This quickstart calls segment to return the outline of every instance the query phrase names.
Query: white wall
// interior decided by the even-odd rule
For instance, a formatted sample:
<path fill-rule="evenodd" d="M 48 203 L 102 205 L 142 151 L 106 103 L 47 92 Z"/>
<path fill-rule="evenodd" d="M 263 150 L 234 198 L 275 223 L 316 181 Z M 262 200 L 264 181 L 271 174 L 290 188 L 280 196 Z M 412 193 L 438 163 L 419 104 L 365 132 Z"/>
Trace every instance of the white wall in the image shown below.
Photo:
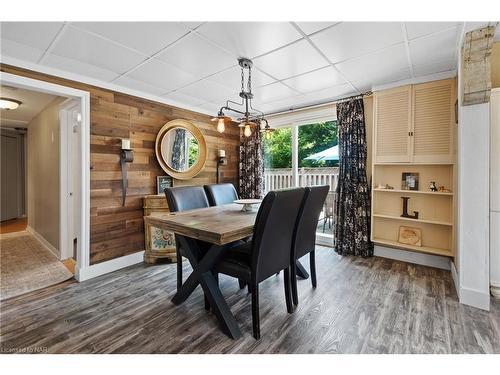
<path fill-rule="evenodd" d="M 490 282 L 492 294 L 500 296 L 500 87 L 492 91 L 491 98 L 491 151 L 490 158 L 491 162 L 490 169 L 491 173 L 490 178 Z"/>
<path fill-rule="evenodd" d="M 28 152 L 27 166 L 28 176 L 27 180 L 28 190 L 27 204 L 28 212 L 28 226 L 50 244 L 55 250 L 59 257 L 59 222 L 60 212 L 59 189 L 59 149 L 59 104 L 65 99 L 57 97 L 50 105 L 41 112 L 29 123 L 27 135 Z"/>

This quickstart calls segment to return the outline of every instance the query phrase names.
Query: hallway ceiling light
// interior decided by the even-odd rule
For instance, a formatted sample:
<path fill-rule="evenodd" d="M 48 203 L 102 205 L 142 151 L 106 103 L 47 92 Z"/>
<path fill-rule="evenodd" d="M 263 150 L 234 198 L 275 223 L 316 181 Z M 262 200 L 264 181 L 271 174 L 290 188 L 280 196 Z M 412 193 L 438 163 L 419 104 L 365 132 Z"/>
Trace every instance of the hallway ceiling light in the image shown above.
<path fill-rule="evenodd" d="M 253 63 L 250 59 L 244 58 L 239 58 L 238 62 L 241 69 L 241 91 L 239 95 L 242 99 L 241 103 L 237 103 L 228 99 L 225 106 L 221 107 L 216 117 L 211 120 L 217 123 L 217 130 L 222 134 L 225 130 L 225 125 L 231 122 L 233 120 L 224 114 L 224 111 L 231 111 L 242 116 L 236 119 L 240 124 L 237 126 L 244 128 L 244 135 L 247 137 L 251 136 L 253 128 L 260 128 L 265 123 L 268 128 L 264 113 L 252 107 L 252 102 L 253 97 L 251 83 L 251 72 Z M 235 109 L 234 107 L 230 107 L 230 103 L 242 107 L 241 109 Z M 245 86 L 245 71 L 248 71 L 247 75 L 246 88 Z"/>
<path fill-rule="evenodd" d="M 11 110 L 17 109 L 22 103 L 21 101 L 14 99 L 7 98 L 1 97 L 0 100 L 0 109 Z"/>

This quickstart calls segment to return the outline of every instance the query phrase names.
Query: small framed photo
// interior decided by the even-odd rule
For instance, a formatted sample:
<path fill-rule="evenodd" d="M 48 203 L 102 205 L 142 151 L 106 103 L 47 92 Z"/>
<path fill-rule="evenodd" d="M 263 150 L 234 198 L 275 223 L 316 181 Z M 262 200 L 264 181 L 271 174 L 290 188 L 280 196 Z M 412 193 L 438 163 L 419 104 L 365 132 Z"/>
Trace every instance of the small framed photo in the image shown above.
<path fill-rule="evenodd" d="M 399 231 L 398 243 L 407 244 L 415 246 L 422 246 L 422 233 L 421 229 L 417 228 L 404 226 L 400 226 Z"/>
<path fill-rule="evenodd" d="M 172 187 L 173 186 L 172 177 L 170 176 L 157 176 L 157 194 L 159 195 L 164 193 L 164 189 L 168 187 Z"/>
<path fill-rule="evenodd" d="M 419 173 L 403 172 L 402 175 L 402 180 L 401 189 L 404 190 L 414 190 L 418 191 L 419 189 Z"/>

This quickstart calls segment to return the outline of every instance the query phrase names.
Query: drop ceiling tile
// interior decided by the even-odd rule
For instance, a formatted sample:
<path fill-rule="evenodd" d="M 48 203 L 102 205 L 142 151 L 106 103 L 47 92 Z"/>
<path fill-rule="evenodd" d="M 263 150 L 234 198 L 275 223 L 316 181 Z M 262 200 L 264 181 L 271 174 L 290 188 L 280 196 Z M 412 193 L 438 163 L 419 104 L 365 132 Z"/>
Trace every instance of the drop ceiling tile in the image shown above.
<path fill-rule="evenodd" d="M 409 40 L 426 35 L 458 26 L 460 24 L 457 22 L 406 22 L 406 27 L 408 38 Z"/>
<path fill-rule="evenodd" d="M 196 106 L 196 109 L 203 113 L 214 115 L 218 112 L 221 106 L 219 103 L 210 103 L 209 102 Z"/>
<path fill-rule="evenodd" d="M 201 26 L 197 31 L 204 35 L 227 50 L 234 54 L 234 57 L 246 57 L 251 58 L 265 53 L 301 38 L 300 34 L 289 22 L 210 22 Z"/>
<path fill-rule="evenodd" d="M 71 25 L 100 35 L 141 52 L 147 55 L 151 55 L 174 42 L 189 32 L 188 28 L 180 23 L 176 22 L 76 22 Z"/>
<path fill-rule="evenodd" d="M 402 44 L 364 56 L 359 58 L 346 61 L 335 66 L 352 82 L 358 82 L 362 85 L 368 85 L 373 86 L 411 78 L 405 48 Z"/>
<path fill-rule="evenodd" d="M 441 72 L 451 71 L 456 69 L 456 62 L 447 60 L 449 61 L 442 60 L 444 61 L 431 61 L 418 65 L 413 65 L 414 76 L 421 76 L 433 74 Z"/>
<path fill-rule="evenodd" d="M 0 35 L 3 41 L 5 39 L 29 46 L 44 51 L 47 49 L 63 25 L 61 22 L 1 22 L 0 29 L 1 30 Z"/>
<path fill-rule="evenodd" d="M 224 69 L 228 68 L 236 63 L 236 59 L 232 56 L 210 42 L 199 36 L 194 33 L 191 33 L 155 57 L 170 64 L 184 71 L 194 75 L 198 78 L 202 78 L 206 76 L 220 71 Z"/>
<path fill-rule="evenodd" d="M 400 22 L 345 22 L 326 30 L 313 35 L 311 39 L 333 63 L 339 62 L 381 49 L 404 41 Z"/>
<path fill-rule="evenodd" d="M 2 39 L 0 42 L 0 54 L 2 57 L 6 56 L 27 61 L 32 62 L 37 62 L 44 52 L 38 49 L 6 39 Z"/>
<path fill-rule="evenodd" d="M 216 82 L 225 86 L 235 91 L 239 92 L 241 87 L 241 68 L 237 65 L 232 68 L 228 69 L 209 77 L 210 80 Z M 256 69 L 256 65 L 255 64 L 252 70 L 252 89 L 271 83 L 274 81 L 272 78 Z"/>
<path fill-rule="evenodd" d="M 296 22 L 296 23 L 304 33 L 308 35 L 328 27 L 335 24 L 335 22 Z"/>
<path fill-rule="evenodd" d="M 236 90 L 231 90 L 224 86 L 206 79 L 205 79 L 189 85 L 176 91 L 179 94 L 186 95 L 200 100 L 199 103 L 208 102 L 219 103 L 219 107 L 225 105 L 227 99 L 231 99 L 229 100 L 239 101 Z"/>
<path fill-rule="evenodd" d="M 111 81 L 119 75 L 115 72 L 79 61 L 51 54 L 47 54 L 42 60 L 42 64 L 48 66 L 68 72 L 82 75 L 88 77 L 105 81 Z"/>
<path fill-rule="evenodd" d="M 253 61 L 260 69 L 278 79 L 283 79 L 304 73 L 328 65 L 328 62 L 312 47 L 308 41 L 304 40 L 300 40 L 300 41 L 279 50 L 258 58 Z"/>
<path fill-rule="evenodd" d="M 458 33 L 456 28 L 451 30 L 447 31 L 430 36 L 417 39 L 409 42 L 410 56 L 414 68 L 425 66 L 429 67 L 438 62 L 441 66 L 440 71 L 442 71 L 446 64 L 449 68 L 443 70 L 450 70 L 455 67 L 456 51 Z M 429 71 L 429 74 L 437 72 Z"/>
<path fill-rule="evenodd" d="M 266 103 L 277 100 L 291 97 L 299 95 L 298 93 L 284 85 L 279 82 L 276 82 L 259 88 L 253 91 L 254 95 L 258 102 L 262 103 Z"/>
<path fill-rule="evenodd" d="M 303 93 L 315 91 L 328 87 L 336 85 L 345 83 L 345 81 L 342 77 L 338 72 L 338 71 L 330 66 L 324 68 L 292 78 L 282 81 L 289 86 Z"/>
<path fill-rule="evenodd" d="M 190 22 L 181 22 L 182 24 L 192 30 L 196 29 L 204 23 L 206 22 L 200 21 L 192 21 Z"/>
<path fill-rule="evenodd" d="M 196 107 L 202 104 L 206 103 L 206 100 L 190 96 L 178 91 L 174 92 L 172 92 L 162 96 L 167 100 L 170 99 L 174 101 L 180 105 L 184 105 L 194 107 L 192 106 Z"/>
<path fill-rule="evenodd" d="M 156 87 L 164 88 L 165 92 L 177 89 L 197 80 L 196 77 L 159 60 L 153 58 L 126 75 L 130 77 Z"/>
<path fill-rule="evenodd" d="M 123 76 L 112 82 L 115 83 L 114 84 L 128 88 L 134 90 L 147 93 L 153 95 L 157 95 L 159 96 L 165 93 L 167 91 L 165 89 L 150 85 L 142 81 L 137 80 L 126 76 Z"/>
<path fill-rule="evenodd" d="M 59 39 L 54 48 L 51 52 L 56 55 L 76 60 L 85 63 L 103 68 L 118 73 L 122 73 L 130 69 L 145 59 L 143 55 L 126 48 L 113 43 L 91 34 L 76 29 L 72 27 L 67 27 L 65 31 Z"/>

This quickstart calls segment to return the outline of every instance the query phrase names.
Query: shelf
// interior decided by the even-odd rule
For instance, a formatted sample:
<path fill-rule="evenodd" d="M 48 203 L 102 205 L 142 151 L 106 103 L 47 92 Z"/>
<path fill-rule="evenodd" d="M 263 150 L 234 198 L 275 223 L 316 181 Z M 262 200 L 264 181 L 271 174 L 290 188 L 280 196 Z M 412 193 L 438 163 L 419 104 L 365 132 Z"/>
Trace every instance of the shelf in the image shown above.
<path fill-rule="evenodd" d="M 380 192 L 388 192 L 402 194 L 420 194 L 435 195 L 448 196 L 452 196 L 455 195 L 451 192 L 452 193 L 446 192 L 441 192 L 423 191 L 411 190 L 391 189 L 386 189 L 374 188 L 373 191 Z"/>
<path fill-rule="evenodd" d="M 436 166 L 443 165 L 448 166 L 452 166 L 456 163 L 454 162 L 439 162 L 435 163 L 423 162 L 374 162 L 373 165 L 390 166 L 406 166 L 404 165 L 413 166 L 426 166 L 424 165 Z"/>
<path fill-rule="evenodd" d="M 378 244 L 392 247 L 401 248 L 409 250 L 437 255 L 451 257 L 453 256 L 451 250 L 431 247 L 425 246 L 417 246 L 405 244 L 400 243 L 396 241 L 389 240 L 377 238 L 373 238 L 373 242 Z"/>
<path fill-rule="evenodd" d="M 377 217 L 382 218 L 396 220 L 401 220 L 420 223 L 424 223 L 431 224 L 447 226 L 453 226 L 453 223 L 449 222 L 442 221 L 436 220 L 420 219 L 403 218 L 405 217 L 387 215 L 381 214 L 375 214 L 374 212 L 373 217 Z"/>

